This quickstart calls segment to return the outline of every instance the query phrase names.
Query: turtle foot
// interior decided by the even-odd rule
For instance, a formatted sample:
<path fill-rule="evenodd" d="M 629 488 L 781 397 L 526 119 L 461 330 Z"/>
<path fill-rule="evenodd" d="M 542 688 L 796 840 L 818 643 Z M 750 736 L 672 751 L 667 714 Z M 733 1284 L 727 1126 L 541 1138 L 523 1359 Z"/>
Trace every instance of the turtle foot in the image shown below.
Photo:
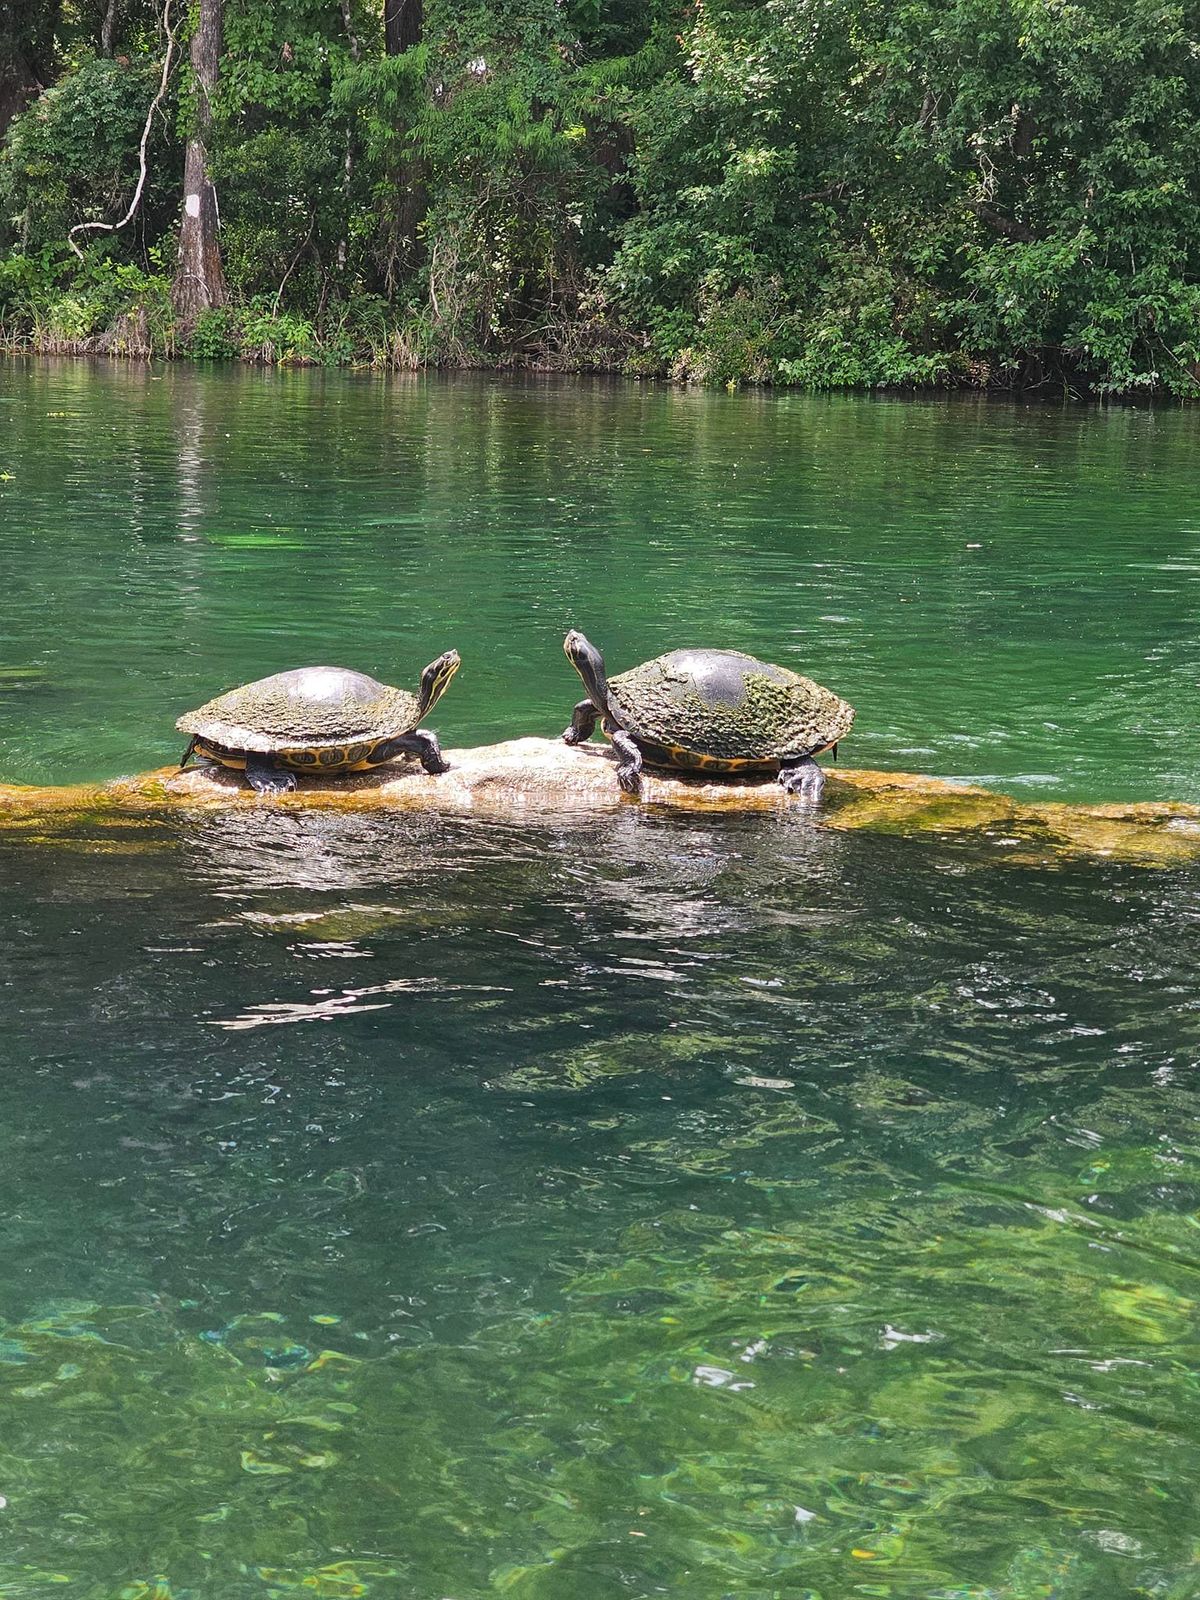
<path fill-rule="evenodd" d="M 813 805 L 819 803 L 825 783 L 823 770 L 809 757 L 799 762 L 781 767 L 778 780 L 787 793 L 794 796 L 806 804 Z"/>
<path fill-rule="evenodd" d="M 295 774 L 266 761 L 257 761 L 247 757 L 245 772 L 247 782 L 258 795 L 272 798 L 295 791 L 297 787 L 297 779 Z"/>
<path fill-rule="evenodd" d="M 623 730 L 606 724 L 605 730 L 621 760 L 617 768 L 617 778 L 619 786 L 624 793 L 634 796 L 641 795 L 641 775 L 643 763 L 642 753 L 635 740 Z"/>
<path fill-rule="evenodd" d="M 450 763 L 445 760 L 437 736 L 430 730 L 420 729 L 392 740 L 392 749 L 395 754 L 407 754 L 416 756 L 425 772 L 432 776 L 440 775 L 450 770 Z"/>
<path fill-rule="evenodd" d="M 597 719 L 597 710 L 588 698 L 577 704 L 573 709 L 571 723 L 562 735 L 563 742 L 573 746 L 584 742 L 591 738 L 595 730 Z"/>

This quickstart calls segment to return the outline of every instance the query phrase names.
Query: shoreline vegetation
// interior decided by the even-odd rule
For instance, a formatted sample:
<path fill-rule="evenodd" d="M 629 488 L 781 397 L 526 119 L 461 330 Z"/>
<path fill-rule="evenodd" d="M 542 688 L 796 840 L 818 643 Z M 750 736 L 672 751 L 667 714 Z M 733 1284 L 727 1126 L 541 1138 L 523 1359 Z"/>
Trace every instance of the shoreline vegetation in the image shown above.
<path fill-rule="evenodd" d="M 808 389 L 971 388 L 1079 396 L 1200 396 L 1200 6 L 1124 0 L 915 0 L 902 7 L 857 0 L 200 0 L 31 0 L 0 15 L 0 349 L 10 353 L 247 361 L 272 364 L 615 373 L 718 385 L 788 385 Z"/>

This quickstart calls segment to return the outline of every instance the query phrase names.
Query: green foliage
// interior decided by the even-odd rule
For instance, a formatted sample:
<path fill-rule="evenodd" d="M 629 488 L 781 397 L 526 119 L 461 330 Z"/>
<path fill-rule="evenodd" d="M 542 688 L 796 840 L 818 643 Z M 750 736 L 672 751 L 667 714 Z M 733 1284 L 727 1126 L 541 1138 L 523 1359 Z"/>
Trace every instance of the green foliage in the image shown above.
<path fill-rule="evenodd" d="M 380 175 L 378 190 L 384 217 L 378 260 L 388 283 L 406 273 L 430 311 L 427 330 L 434 347 L 453 360 L 499 354 L 545 331 L 546 326 L 575 311 L 587 261 L 603 246 L 600 214 L 611 186 L 592 146 L 588 79 L 572 59 L 577 46 L 554 0 L 525 0 L 511 7 L 464 7 L 445 1 L 429 8 L 427 43 L 400 57 L 362 65 L 342 86 L 346 101 L 365 111 L 368 154 Z"/>
<path fill-rule="evenodd" d="M 223 256 L 227 278 L 238 297 L 247 300 L 285 287 L 288 303 L 307 310 L 345 292 L 362 266 L 371 202 L 370 174 L 361 171 L 357 112 L 347 113 L 340 83 L 352 69 L 354 43 L 379 31 L 373 18 L 351 12 L 352 41 L 338 7 L 315 0 L 232 0 L 225 10 L 225 49 L 218 95 L 212 169 L 221 199 Z"/>
<path fill-rule="evenodd" d="M 210 156 L 222 208 L 221 251 L 236 310 L 199 326 L 186 347 L 196 355 L 294 361 L 598 363 L 703 382 L 867 387 L 962 382 L 1065 386 L 1081 393 L 1200 393 L 1200 12 L 1179 0 L 904 0 L 722 0 L 683 12 L 661 0 L 426 0 L 422 41 L 399 57 L 385 55 L 380 8 L 360 0 L 230 0 Z M 61 63 L 55 83 L 11 127 L 0 149 L 0 315 L 8 337 L 86 342 L 133 315 L 164 348 L 173 342 L 161 268 L 172 252 L 191 77 L 180 67 L 181 102 L 153 130 L 149 186 L 135 225 L 118 235 L 89 235 L 84 269 L 62 250 L 69 229 L 83 219 L 115 220 L 132 195 L 138 140 L 162 55 L 149 4 L 130 0 L 120 19 L 132 60 L 95 53 L 105 6 L 44 0 L 11 50 Z M 101 274 L 102 263 L 138 269 L 145 281 Z"/>
<path fill-rule="evenodd" d="M 780 366 L 780 347 L 787 344 L 787 313 L 780 283 L 756 284 L 752 290 L 740 286 L 728 294 L 704 293 L 699 306 L 699 320 L 693 343 L 680 349 L 673 363 L 673 374 L 678 378 L 735 386 L 743 382 L 770 382 Z"/>
<path fill-rule="evenodd" d="M 153 262 L 151 270 L 92 254 L 81 269 L 72 258 L 64 258 L 46 246 L 37 256 L 19 255 L 0 261 L 0 342 L 54 352 L 85 349 L 117 355 L 173 354 L 174 348 L 173 314 L 170 303 L 170 281 Z"/>
<path fill-rule="evenodd" d="M 71 226 L 86 220 L 116 221 L 126 210 L 137 182 L 139 143 L 148 108 L 158 85 L 159 65 L 148 57 L 128 63 L 86 55 L 14 122 L 0 151 L 0 244 L 10 241 L 28 253 L 63 244 Z M 167 145 L 161 123 L 148 152 L 153 180 L 143 201 L 142 226 L 157 227 L 173 205 L 176 174 L 166 160 Z"/>
<path fill-rule="evenodd" d="M 322 353 L 318 333 L 311 321 L 299 315 L 260 308 L 255 308 L 245 315 L 242 327 L 243 350 L 249 359 L 266 364 L 313 364 L 319 361 Z"/>
<path fill-rule="evenodd" d="M 831 259 L 829 273 L 819 284 L 813 312 L 796 331 L 795 352 L 780 355 L 776 377 L 779 382 L 813 389 L 910 387 L 943 383 L 963 369 L 962 360 L 936 350 L 922 350 L 930 338 L 929 309 L 905 302 L 905 288 L 888 271 L 860 255 L 849 253 Z"/>
<path fill-rule="evenodd" d="M 654 328 L 671 311 L 725 303 L 710 348 L 703 333 L 680 350 L 688 370 L 724 374 L 738 364 L 725 327 L 746 303 L 774 304 L 763 283 L 782 283 L 798 348 L 780 356 L 778 378 L 814 385 L 938 382 L 968 369 L 1124 391 L 1157 387 L 1194 392 L 1200 139 L 1197 19 L 1186 7 L 1110 1 L 1088 7 L 1021 0 L 918 0 L 900 7 L 851 1 L 771 0 L 771 4 L 704 8 L 684 36 L 682 61 L 630 114 L 637 139 L 631 170 L 639 201 L 608 276 L 609 293 L 634 321 Z M 757 377 L 765 345 L 755 337 L 736 376 Z"/>
<path fill-rule="evenodd" d="M 951 9 L 924 1 L 879 13 L 862 55 L 863 74 L 848 108 L 859 138 L 864 174 L 883 198 L 875 220 L 900 270 L 945 297 L 941 328 L 968 356 L 1001 365 L 1070 374 L 1101 389 L 1163 386 L 1186 394 L 1195 388 L 1194 304 L 1200 196 L 1200 66 L 1196 15 L 1189 6 L 1107 0 L 1091 5 L 958 0 Z"/>
<path fill-rule="evenodd" d="M 56 292 L 59 279 L 59 265 L 57 253 L 48 247 L 37 253 L 21 253 L 6 259 L 0 258 L 0 317 L 11 319 L 28 316 L 36 305 L 45 302 Z"/>
<path fill-rule="evenodd" d="M 241 351 L 241 337 L 236 314 L 229 308 L 216 308 L 202 311 L 196 319 L 186 344 L 186 353 L 197 360 L 225 360 L 237 358 Z"/>

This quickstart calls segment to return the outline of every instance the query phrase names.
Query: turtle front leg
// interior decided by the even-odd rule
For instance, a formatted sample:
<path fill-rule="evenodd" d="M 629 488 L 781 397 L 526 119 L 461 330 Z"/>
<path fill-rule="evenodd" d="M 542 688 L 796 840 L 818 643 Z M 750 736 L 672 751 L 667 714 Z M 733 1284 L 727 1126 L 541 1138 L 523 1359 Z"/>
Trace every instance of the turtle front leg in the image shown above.
<path fill-rule="evenodd" d="M 587 741 L 594 733 L 597 720 L 597 710 L 590 699 L 584 699 L 574 707 L 570 724 L 560 737 L 569 745 L 576 745 Z"/>
<path fill-rule="evenodd" d="M 198 740 L 198 736 L 193 736 L 190 741 L 179 763 L 179 770 L 186 768 L 195 751 Z"/>
<path fill-rule="evenodd" d="M 813 805 L 819 803 L 825 784 L 825 776 L 819 765 L 809 756 L 797 761 L 781 765 L 778 777 L 781 785 L 788 794 L 796 796 L 806 804 Z"/>
<path fill-rule="evenodd" d="M 247 753 L 245 764 L 245 778 L 257 794 L 271 797 L 293 792 L 297 786 L 296 774 L 278 766 L 268 758 L 260 754 Z"/>
<path fill-rule="evenodd" d="M 439 775 L 450 770 L 450 764 L 445 760 L 436 734 L 428 730 L 419 729 L 411 733 L 397 737 L 391 743 L 395 754 L 409 754 L 417 756 L 425 772 L 430 775 Z"/>
<path fill-rule="evenodd" d="M 615 749 L 622 758 L 617 768 L 617 780 L 622 791 L 633 796 L 639 796 L 641 792 L 642 753 L 634 739 L 626 731 L 606 727 L 605 731 Z"/>

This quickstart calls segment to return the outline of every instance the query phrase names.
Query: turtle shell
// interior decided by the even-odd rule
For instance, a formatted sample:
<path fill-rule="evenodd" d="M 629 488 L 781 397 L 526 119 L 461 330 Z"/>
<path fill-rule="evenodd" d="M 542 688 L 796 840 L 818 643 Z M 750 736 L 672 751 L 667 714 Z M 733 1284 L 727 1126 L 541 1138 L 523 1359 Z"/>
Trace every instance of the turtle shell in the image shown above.
<path fill-rule="evenodd" d="M 336 667 L 318 666 L 283 672 L 231 690 L 178 719 L 177 729 L 228 750 L 275 754 L 300 746 L 314 750 L 400 735 L 418 727 L 418 701 L 411 693 L 382 683 L 364 674 Z"/>
<path fill-rule="evenodd" d="M 647 755 L 674 764 L 707 766 L 732 770 L 805 757 L 829 748 L 848 732 L 854 720 L 854 709 L 830 690 L 790 670 L 735 651 L 698 649 L 673 651 L 608 680 L 610 706 L 621 727 L 634 737 Z"/>

